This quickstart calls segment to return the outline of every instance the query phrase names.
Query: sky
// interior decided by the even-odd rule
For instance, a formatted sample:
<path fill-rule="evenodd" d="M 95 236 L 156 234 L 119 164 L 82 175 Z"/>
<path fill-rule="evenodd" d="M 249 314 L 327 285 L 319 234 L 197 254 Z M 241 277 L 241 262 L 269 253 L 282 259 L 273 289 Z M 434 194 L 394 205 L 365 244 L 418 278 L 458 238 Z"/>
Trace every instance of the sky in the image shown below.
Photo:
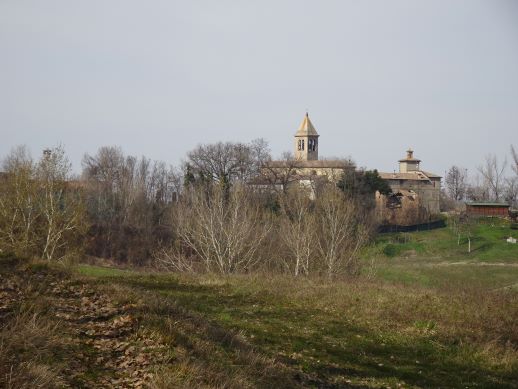
<path fill-rule="evenodd" d="M 78 173 L 84 153 L 94 154 L 100 146 L 119 145 L 125 153 L 179 164 L 188 151 L 200 144 L 221 141 L 247 142 L 260 137 L 268 141 L 274 157 L 292 149 L 293 136 L 307 110 L 320 136 L 319 157 L 351 157 L 358 166 L 392 172 L 409 147 L 414 149 L 423 169 L 442 175 L 452 164 L 474 171 L 490 152 L 502 158 L 508 156 L 511 143 L 518 147 L 518 0 L 341 0 L 181 1 L 87 0 L 0 0 L 0 159 L 16 145 L 25 144 L 37 158 L 44 148 L 62 144 Z"/>

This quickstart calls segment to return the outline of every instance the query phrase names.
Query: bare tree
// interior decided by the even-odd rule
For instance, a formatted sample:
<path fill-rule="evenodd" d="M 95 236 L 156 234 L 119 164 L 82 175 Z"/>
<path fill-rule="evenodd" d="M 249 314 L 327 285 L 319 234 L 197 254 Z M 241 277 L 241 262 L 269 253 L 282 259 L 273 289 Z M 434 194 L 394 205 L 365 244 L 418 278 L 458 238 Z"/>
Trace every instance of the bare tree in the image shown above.
<path fill-rule="evenodd" d="M 24 256 L 30 255 L 35 248 L 37 244 L 35 236 L 35 228 L 39 215 L 39 210 L 37 207 L 37 197 L 38 193 L 36 183 L 34 179 L 34 163 L 26 147 L 20 146 L 11 151 L 9 155 L 3 160 L 4 179 L 0 187 L 0 243 L 9 250 L 19 255 Z"/>
<path fill-rule="evenodd" d="M 177 233 L 182 243 L 196 254 L 204 263 L 207 271 L 217 271 L 221 273 L 230 273 L 249 270 L 258 260 L 257 251 L 270 231 L 270 222 L 263 214 L 259 206 L 251 200 L 250 195 L 244 185 L 236 185 L 230 190 L 229 197 L 225 193 L 225 189 L 218 185 L 213 185 L 208 197 L 206 192 L 195 187 L 185 193 L 174 214 L 177 228 Z"/>
<path fill-rule="evenodd" d="M 367 243 L 372 231 L 372 216 L 366 212 L 357 200 L 345 196 L 342 191 L 329 185 L 317 198 L 316 211 L 318 238 L 318 246 L 319 257 L 325 268 L 325 273 L 329 276 L 343 272 L 355 272 L 358 267 L 358 252 Z"/>
<path fill-rule="evenodd" d="M 88 214 L 93 223 L 91 245 L 89 246 L 90 254 L 94 255 L 141 262 L 148 258 L 159 242 L 171 238 L 170 206 L 178 200 L 182 185 L 181 174 L 176 170 L 159 161 L 153 161 L 144 157 L 125 156 L 119 147 L 101 147 L 94 156 L 86 155 L 83 159 L 83 179 L 86 189 Z"/>
<path fill-rule="evenodd" d="M 507 200 L 511 206 L 517 206 L 518 204 L 518 174 L 517 176 L 511 177 L 506 179 L 505 198 L 506 202 Z"/>
<path fill-rule="evenodd" d="M 517 176 L 518 176 L 518 154 L 514 148 L 513 144 L 512 146 L 511 144 L 512 165 L 512 169 Z"/>
<path fill-rule="evenodd" d="M 83 203 L 80 191 L 76 188 L 71 187 L 69 180 L 71 173 L 71 165 L 62 147 L 56 147 L 46 152 L 38 163 L 36 170 L 36 178 L 40 188 L 39 203 L 42 218 L 41 229 L 42 246 L 41 256 L 47 260 L 60 259 L 71 254 L 78 239 L 84 232 L 86 226 Z"/>
<path fill-rule="evenodd" d="M 226 142 L 227 143 L 219 142 L 214 144 L 200 145 L 196 148 L 188 153 L 188 159 L 186 165 L 186 171 L 188 168 L 193 178 L 210 182 L 214 181 L 219 183 L 222 187 L 228 190 L 233 182 L 238 181 L 244 182 L 258 174 L 260 167 L 265 161 L 270 159 L 268 147 L 267 143 L 262 139 L 258 139 L 249 144 Z"/>
<path fill-rule="evenodd" d="M 511 177 L 506 180 L 507 181 L 506 196 L 506 200 L 510 202 L 510 204 L 514 206 L 518 206 L 518 154 L 515 149 L 513 145 L 511 145 L 511 150 L 512 162 L 511 166 L 512 170 L 515 173 L 514 177 Z"/>
<path fill-rule="evenodd" d="M 288 152 L 283 152 L 279 161 L 266 161 L 262 166 L 260 179 L 266 183 L 272 189 L 276 192 L 287 196 L 290 183 L 296 179 L 298 161 L 294 157 L 292 153 Z"/>
<path fill-rule="evenodd" d="M 467 170 L 460 168 L 456 166 L 452 166 L 447 173 L 445 178 L 445 182 L 450 198 L 456 201 L 459 201 L 465 198 L 467 187 Z"/>
<path fill-rule="evenodd" d="M 5 183 L 0 188 L 1 193 L 0 200 L 0 241 L 16 254 L 27 256 L 39 256 L 48 260 L 59 259 L 73 253 L 81 244 L 81 238 L 84 231 L 85 221 L 80 188 L 76 188 L 69 182 L 71 170 L 70 164 L 62 148 L 58 147 L 51 150 L 46 150 L 40 161 L 35 165 L 24 147 L 18 147 L 4 160 L 4 166 L 7 176 Z"/>
<path fill-rule="evenodd" d="M 302 274 L 308 275 L 312 270 L 312 264 L 317 252 L 316 246 L 317 242 L 317 231 L 314 212 L 312 211 L 313 203 L 309 198 L 306 193 L 297 188 L 293 188 L 281 197 L 281 212 L 279 232 L 283 243 L 288 250 L 286 257 L 282 259 L 289 272 L 295 276 Z"/>
<path fill-rule="evenodd" d="M 484 177 L 479 174 L 472 177 L 466 191 L 466 198 L 472 201 L 485 201 L 490 199 L 490 191 L 489 186 L 486 181 Z"/>
<path fill-rule="evenodd" d="M 472 239 L 474 236 L 477 223 L 474 217 L 467 214 L 463 214 L 459 219 L 457 226 L 458 244 L 460 243 L 460 238 L 463 234 L 466 238 L 468 243 L 467 252 L 470 253 L 472 252 Z"/>
<path fill-rule="evenodd" d="M 491 194 L 491 198 L 497 201 L 500 200 L 503 193 L 504 185 L 504 174 L 507 163 L 507 159 L 504 159 L 502 164 L 499 163 L 496 155 L 490 155 L 492 154 L 486 156 L 484 165 L 479 167 L 478 170 L 483 177 L 485 182 L 489 189 Z"/>

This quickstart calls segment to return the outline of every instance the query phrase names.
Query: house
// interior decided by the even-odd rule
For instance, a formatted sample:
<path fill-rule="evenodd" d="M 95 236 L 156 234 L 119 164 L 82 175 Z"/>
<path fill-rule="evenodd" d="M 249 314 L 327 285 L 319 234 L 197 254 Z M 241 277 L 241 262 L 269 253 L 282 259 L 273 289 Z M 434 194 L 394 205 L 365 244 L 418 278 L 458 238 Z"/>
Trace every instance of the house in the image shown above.
<path fill-rule="evenodd" d="M 427 214 L 432 215 L 437 215 L 440 211 L 440 202 L 441 176 L 427 171 L 421 170 L 420 166 L 421 160 L 414 157 L 413 150 L 409 149 L 405 158 L 399 160 L 399 172 L 388 173 L 380 172 L 380 176 L 388 183 L 394 194 L 401 193 L 407 193 L 402 191 L 407 191 L 415 195 L 415 199 Z M 378 201 L 383 201 L 382 195 L 377 194 Z"/>
<path fill-rule="evenodd" d="M 506 203 L 494 202 L 466 202 L 466 213 L 471 216 L 491 216 L 506 217 L 509 215 L 509 211 L 510 205 Z"/>

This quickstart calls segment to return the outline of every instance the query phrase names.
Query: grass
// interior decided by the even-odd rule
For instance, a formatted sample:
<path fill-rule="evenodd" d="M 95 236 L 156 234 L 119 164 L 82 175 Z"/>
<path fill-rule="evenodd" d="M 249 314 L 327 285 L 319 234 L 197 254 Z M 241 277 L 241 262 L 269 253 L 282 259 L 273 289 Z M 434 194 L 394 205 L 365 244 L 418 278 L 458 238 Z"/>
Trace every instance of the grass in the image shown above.
<path fill-rule="evenodd" d="M 150 387 L 155 388 L 184 387 L 219 388 L 292 388 L 297 387 L 340 388 L 344 387 L 463 388 L 518 387 L 518 292 L 510 286 L 518 283 L 518 246 L 505 243 L 504 239 L 511 231 L 508 224 L 484 219 L 476 227 L 472 253 L 467 253 L 465 242 L 457 243 L 457 238 L 449 228 L 405 234 L 382 234 L 363 254 L 367 263 L 374 259 L 375 275 L 329 280 L 258 274 L 224 276 L 208 274 L 192 275 L 125 270 L 80 264 L 72 276 L 76 282 L 111 298 L 121 306 L 131 306 L 140 334 L 148 334 L 167 350 L 168 362 L 157 366 Z M 18 355 L 15 365 L 10 358 L 10 366 L 32 366 L 48 384 L 59 382 L 61 365 L 67 364 L 58 351 L 57 364 L 53 362 L 59 329 L 46 324 L 44 300 L 40 300 L 38 316 L 20 314 L 20 325 L 11 320 L 9 326 L 2 328 L 0 344 L 4 355 Z M 33 265 L 25 267 L 36 276 L 49 273 L 48 266 Z M 22 338 L 32 339 L 30 327 L 44 335 L 20 348 Z M 0 272 L 6 272 L 12 264 L 0 260 Z M 20 367 L 18 379 L 23 384 L 24 375 Z M 36 296 L 39 289 L 34 287 L 32 295 Z M 92 367 L 88 370 L 94 374 L 99 371 Z M 16 340 L 10 347 L 9 338 Z"/>
<path fill-rule="evenodd" d="M 43 290 L 42 283 L 30 278 L 31 268 L 25 268 L 26 274 L 17 271 L 8 278 L 4 276 L 19 262 L 13 257 L 0 257 L 0 387 L 11 388 L 48 388 L 61 387 L 63 383 L 59 375 L 62 371 L 62 352 L 65 346 L 60 336 L 59 324 L 53 321 L 46 307 L 45 298 L 38 297 Z M 41 274 L 47 271 L 46 267 L 39 266 L 38 270 Z M 26 297 L 22 302 L 18 298 L 22 293 Z"/>
<path fill-rule="evenodd" d="M 171 344 L 194 356 L 215 381 L 204 383 L 212 387 L 223 385 L 234 387 L 291 387 L 297 383 L 305 387 L 478 387 L 513 387 L 518 373 L 518 356 L 516 350 L 518 343 L 518 297 L 515 293 L 500 291 L 489 293 L 472 290 L 450 290 L 444 293 L 428 289 L 367 280 L 343 280 L 331 283 L 320 280 L 296 279 L 287 277 L 241 276 L 222 277 L 210 275 L 192 276 L 114 271 L 82 265 L 80 272 L 94 278 L 101 285 L 118 285 L 126 297 L 132 294 L 145 301 L 146 310 L 142 313 L 143 325 L 148 325 L 171 340 Z M 275 360 L 294 381 L 260 381 L 264 377 L 236 356 L 236 345 L 260 357 L 270 369 Z M 215 376 L 214 371 L 225 371 L 227 377 L 235 377 L 229 382 Z M 173 364 L 164 375 L 178 376 Z M 174 326 L 167 325 L 168 320 L 175 322 Z"/>
<path fill-rule="evenodd" d="M 466 235 L 459 238 L 450 227 L 435 230 L 410 233 L 400 233 L 382 234 L 364 251 L 363 256 L 369 262 L 375 259 L 377 277 L 394 282 L 441 288 L 458 287 L 469 287 L 489 289 L 518 286 L 518 245 L 506 243 L 508 236 L 518 237 L 518 230 L 512 230 L 509 222 L 495 218 L 479 219 L 474 229 L 472 240 L 472 250 L 469 254 Z"/>

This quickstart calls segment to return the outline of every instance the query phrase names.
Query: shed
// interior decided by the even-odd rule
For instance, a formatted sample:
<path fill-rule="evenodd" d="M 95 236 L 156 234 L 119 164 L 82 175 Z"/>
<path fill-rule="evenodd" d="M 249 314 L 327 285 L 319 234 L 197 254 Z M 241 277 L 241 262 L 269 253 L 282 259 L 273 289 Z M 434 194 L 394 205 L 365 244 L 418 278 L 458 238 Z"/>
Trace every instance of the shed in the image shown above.
<path fill-rule="evenodd" d="M 509 212 L 509 204 L 505 203 L 495 202 L 466 202 L 466 212 L 468 215 L 481 216 L 494 216 L 507 217 Z"/>

